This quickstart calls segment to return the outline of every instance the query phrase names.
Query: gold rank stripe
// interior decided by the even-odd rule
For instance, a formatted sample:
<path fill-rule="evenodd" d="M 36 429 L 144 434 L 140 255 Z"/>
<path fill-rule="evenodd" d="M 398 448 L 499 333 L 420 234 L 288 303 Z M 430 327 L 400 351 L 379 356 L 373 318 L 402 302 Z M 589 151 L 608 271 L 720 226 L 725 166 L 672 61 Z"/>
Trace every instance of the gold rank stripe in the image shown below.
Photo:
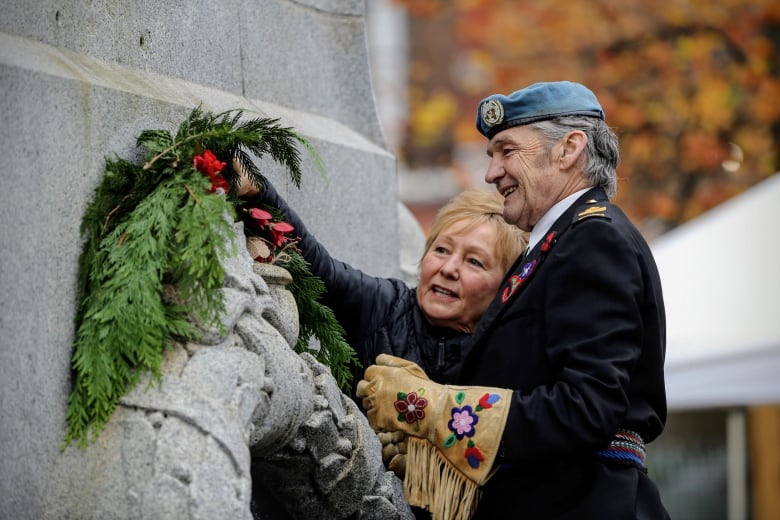
<path fill-rule="evenodd" d="M 580 212 L 577 216 L 577 220 L 581 220 L 581 219 L 592 216 L 602 216 L 606 214 L 607 208 L 606 206 L 596 206 L 584 210 Z"/>

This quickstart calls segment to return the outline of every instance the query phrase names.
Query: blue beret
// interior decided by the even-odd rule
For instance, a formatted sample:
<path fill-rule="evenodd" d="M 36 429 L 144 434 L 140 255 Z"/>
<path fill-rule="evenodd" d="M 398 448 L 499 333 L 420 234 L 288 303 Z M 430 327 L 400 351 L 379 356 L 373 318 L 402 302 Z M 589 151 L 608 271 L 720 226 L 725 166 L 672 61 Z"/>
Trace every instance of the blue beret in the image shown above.
<path fill-rule="evenodd" d="M 604 112 L 593 92 L 581 84 L 567 81 L 536 83 L 506 96 L 499 94 L 494 94 L 482 100 L 478 105 L 476 124 L 477 130 L 489 139 L 502 130 L 512 127 L 569 115 L 576 115 L 594 117 L 605 120 Z"/>

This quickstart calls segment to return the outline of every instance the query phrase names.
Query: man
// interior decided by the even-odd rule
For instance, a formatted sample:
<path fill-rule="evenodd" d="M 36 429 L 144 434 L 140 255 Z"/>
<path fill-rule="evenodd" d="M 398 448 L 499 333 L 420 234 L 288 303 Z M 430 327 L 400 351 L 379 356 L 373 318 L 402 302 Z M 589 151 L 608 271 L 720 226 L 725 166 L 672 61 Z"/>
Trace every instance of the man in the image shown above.
<path fill-rule="evenodd" d="M 464 361 L 457 388 L 418 382 L 407 367 L 370 367 L 361 383 L 371 424 L 380 429 L 398 429 L 399 422 L 383 413 L 390 391 L 419 386 L 427 393 L 429 414 L 406 432 L 426 438 L 450 464 L 483 487 L 474 518 L 573 519 L 668 519 L 654 483 L 646 476 L 644 444 L 656 438 L 663 429 L 666 413 L 663 367 L 665 352 L 665 316 L 660 280 L 648 245 L 621 210 L 608 200 L 615 194 L 619 149 L 616 135 L 606 126 L 604 113 L 595 95 L 583 85 L 570 82 L 537 83 L 508 95 L 492 95 L 479 102 L 476 128 L 488 139 L 487 150 L 490 162 L 485 178 L 505 197 L 504 216 L 509 222 L 531 232 L 528 251 L 514 265 L 476 331 L 474 348 Z M 444 444 L 456 418 L 453 394 L 496 395 L 494 407 L 474 413 L 472 441 L 496 473 L 472 475 L 457 458 L 458 452 Z M 485 416 L 501 418 L 480 429 Z"/>

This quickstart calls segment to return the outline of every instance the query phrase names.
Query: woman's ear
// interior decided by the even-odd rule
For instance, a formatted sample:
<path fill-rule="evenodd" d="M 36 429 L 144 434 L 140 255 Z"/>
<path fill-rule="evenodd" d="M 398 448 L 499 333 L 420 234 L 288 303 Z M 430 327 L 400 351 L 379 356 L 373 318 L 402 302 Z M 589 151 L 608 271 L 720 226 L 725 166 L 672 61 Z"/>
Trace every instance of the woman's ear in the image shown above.
<path fill-rule="evenodd" d="M 583 153 L 587 144 L 588 139 L 586 134 L 579 130 L 575 130 L 568 133 L 563 139 L 561 143 L 561 154 L 559 158 L 559 167 L 562 169 L 569 169 L 577 162 Z"/>

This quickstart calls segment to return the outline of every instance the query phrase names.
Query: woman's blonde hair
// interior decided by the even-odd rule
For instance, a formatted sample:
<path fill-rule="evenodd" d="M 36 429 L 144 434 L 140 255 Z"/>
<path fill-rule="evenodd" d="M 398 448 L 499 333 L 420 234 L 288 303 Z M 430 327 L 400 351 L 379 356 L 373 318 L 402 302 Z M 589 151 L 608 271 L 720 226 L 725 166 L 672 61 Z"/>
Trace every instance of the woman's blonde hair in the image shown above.
<path fill-rule="evenodd" d="M 490 192 L 474 188 L 468 188 L 453 198 L 439 210 L 431 226 L 425 246 L 424 256 L 442 231 L 453 223 L 464 221 L 462 232 L 466 232 L 483 223 L 488 222 L 495 228 L 496 235 L 495 252 L 500 263 L 504 270 L 508 270 L 527 245 L 528 233 L 506 222 L 503 217 L 503 197 L 495 191 Z"/>

